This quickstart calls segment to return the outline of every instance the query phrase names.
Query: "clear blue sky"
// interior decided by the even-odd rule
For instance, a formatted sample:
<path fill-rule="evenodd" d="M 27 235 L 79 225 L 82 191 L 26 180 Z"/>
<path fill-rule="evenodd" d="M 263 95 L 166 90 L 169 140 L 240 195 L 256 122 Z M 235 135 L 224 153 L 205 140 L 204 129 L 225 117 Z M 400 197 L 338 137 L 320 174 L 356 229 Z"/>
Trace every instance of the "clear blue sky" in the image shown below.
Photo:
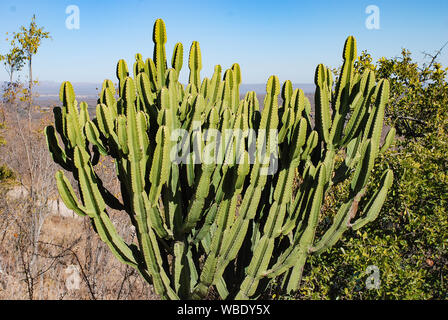
<path fill-rule="evenodd" d="M 416 59 L 423 59 L 422 51 L 433 53 L 448 40 L 448 0 L 405 1 L 355 0 L 236 1 L 232 0 L 220 1 L 151 1 L 137 0 L 105 1 L 61 0 L 57 1 L 27 0 L 1 0 L 0 5 L 0 52 L 4 53 L 8 49 L 4 33 L 17 31 L 20 25 L 27 25 L 32 15 L 36 14 L 38 24 L 50 31 L 53 39 L 44 41 L 34 61 L 34 74 L 41 81 L 101 82 L 105 78 L 115 79 L 115 68 L 117 60 L 124 57 L 132 69 L 135 53 L 142 53 L 144 57 L 152 57 L 153 44 L 151 37 L 153 24 L 156 18 L 163 18 L 167 27 L 167 55 L 170 60 L 175 42 L 183 42 L 187 54 L 192 40 L 200 41 L 203 60 L 202 75 L 211 76 L 215 63 L 227 68 L 235 62 L 239 63 L 242 69 L 244 83 L 264 83 L 270 75 L 277 74 L 281 81 L 289 79 L 296 83 L 312 83 L 316 65 L 321 62 L 333 68 L 341 64 L 341 51 L 347 35 L 354 35 L 358 43 L 358 52 L 366 48 L 376 59 L 382 56 L 390 57 L 399 55 L 403 47 L 410 49 Z M 65 27 L 66 9 L 70 5 L 77 5 L 80 10 L 80 30 L 69 30 Z M 380 30 L 366 29 L 365 22 L 369 15 L 365 12 L 367 5 L 376 5 L 380 10 Z M 448 46 L 441 56 L 441 63 L 448 66 Z M 181 80 L 185 81 L 188 74 L 185 57 Z M 7 80 L 7 73 L 0 67 L 0 80 Z"/>

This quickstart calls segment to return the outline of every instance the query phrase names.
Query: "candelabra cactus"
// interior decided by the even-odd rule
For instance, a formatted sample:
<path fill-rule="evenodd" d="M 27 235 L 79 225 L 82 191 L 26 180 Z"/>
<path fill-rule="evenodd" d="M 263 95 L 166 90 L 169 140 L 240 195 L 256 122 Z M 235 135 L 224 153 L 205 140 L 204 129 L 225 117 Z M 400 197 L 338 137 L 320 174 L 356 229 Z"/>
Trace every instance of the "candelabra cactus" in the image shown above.
<path fill-rule="evenodd" d="M 87 103 L 77 103 L 72 85 L 68 81 L 62 84 L 60 92 L 61 107 L 54 108 L 55 124 L 45 129 L 49 149 L 55 162 L 72 174 L 78 185 L 80 199 L 62 170 L 56 173 L 57 188 L 64 203 L 78 214 L 90 218 L 96 232 L 120 261 L 133 267 L 151 284 L 163 299 L 204 299 L 213 287 L 223 299 L 241 299 L 256 298 L 271 280 L 281 277 L 284 290 L 291 292 L 298 290 L 304 265 L 309 255 L 318 254 L 335 244 L 349 227 L 356 230 L 377 217 L 393 179 L 392 170 L 386 170 L 378 187 L 368 199 L 364 197 L 371 171 L 378 154 L 387 149 L 393 139 L 394 130 L 389 131 L 384 143 L 380 145 L 385 105 L 388 99 L 389 84 L 385 79 L 376 83 L 374 71 L 367 70 L 361 75 L 355 74 L 356 44 L 354 37 L 348 38 L 344 46 L 342 71 L 335 85 L 329 69 L 320 64 L 316 69 L 315 117 L 313 121 L 310 103 L 301 89 L 294 89 L 289 80 L 281 87 L 277 76 L 269 77 L 262 111 L 254 92 L 250 92 L 240 101 L 241 71 L 236 63 L 222 75 L 221 65 L 216 66 L 212 78 L 200 79 L 201 54 L 198 42 L 192 43 L 188 64 L 190 71 L 188 86 L 179 83 L 178 76 L 183 64 L 183 46 L 179 43 L 175 45 L 170 69 L 166 62 L 165 44 L 167 39 L 164 22 L 160 19 L 154 23 L 154 56 L 145 60 L 137 53 L 131 78 L 125 60 L 120 60 L 117 65 L 118 93 L 110 80 L 104 80 L 94 119 L 90 119 Z M 331 225 L 317 240 L 316 231 L 326 192 L 333 186 L 347 179 L 351 181 L 349 195 L 334 217 Z M 121 190 L 121 197 L 114 196 L 103 184 L 97 173 L 96 165 L 101 156 L 113 158 Z M 136 240 L 127 244 L 118 233 L 109 215 L 110 210 L 126 211 L 136 231 Z M 295 181 L 301 181 L 296 190 L 292 187 Z M 278 104 L 279 93 L 284 101 Z"/>

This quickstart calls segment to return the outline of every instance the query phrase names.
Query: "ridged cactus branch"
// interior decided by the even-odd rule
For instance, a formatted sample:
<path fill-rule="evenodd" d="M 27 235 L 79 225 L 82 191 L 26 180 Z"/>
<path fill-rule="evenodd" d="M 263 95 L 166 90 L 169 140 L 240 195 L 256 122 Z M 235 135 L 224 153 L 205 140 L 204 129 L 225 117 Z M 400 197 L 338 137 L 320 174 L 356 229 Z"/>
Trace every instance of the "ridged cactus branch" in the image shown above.
<path fill-rule="evenodd" d="M 163 87 L 165 84 L 165 74 L 167 67 L 166 57 L 165 44 L 167 40 L 165 24 L 162 19 L 157 19 L 154 25 L 153 40 L 155 45 L 154 48 L 154 52 L 153 59 L 155 64 L 156 70 L 156 74 L 157 82 L 159 87 Z"/>
<path fill-rule="evenodd" d="M 188 65 L 190 70 L 189 83 L 195 86 L 196 90 L 199 90 L 201 86 L 200 73 L 201 68 L 202 70 L 202 62 L 201 53 L 200 49 L 199 44 L 197 41 L 193 41 L 192 46 L 191 44 L 189 59 L 189 63 Z"/>

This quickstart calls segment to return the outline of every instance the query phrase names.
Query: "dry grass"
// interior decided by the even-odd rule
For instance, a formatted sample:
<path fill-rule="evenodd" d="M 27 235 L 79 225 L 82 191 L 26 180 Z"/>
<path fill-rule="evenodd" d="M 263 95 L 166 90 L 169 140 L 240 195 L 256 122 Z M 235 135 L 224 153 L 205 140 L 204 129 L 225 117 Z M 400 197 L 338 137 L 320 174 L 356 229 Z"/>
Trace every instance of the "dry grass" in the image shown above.
<path fill-rule="evenodd" d="M 33 122 L 30 127 L 26 120 L 16 112 L 8 111 L 6 115 L 6 129 L 1 133 L 8 143 L 0 148 L 0 163 L 5 164 L 15 172 L 17 180 L 0 183 L 0 299 L 132 299 L 157 299 L 150 285 L 145 282 L 134 269 L 120 263 L 100 239 L 92 228 L 88 218 L 76 218 L 64 217 L 52 214 L 47 205 L 49 201 L 58 197 L 54 179 L 54 175 L 56 168 L 47 150 L 43 133 L 44 126 L 51 121 L 52 113 L 35 113 Z M 111 217 L 118 231 L 129 242 L 134 241 L 128 217 L 123 213 L 111 211 Z M 118 194 L 118 186 L 114 173 L 113 164 L 105 159 L 100 165 L 101 175 L 109 189 Z M 5 196 L 8 189 L 19 184 L 30 192 L 24 198 L 13 200 Z"/>

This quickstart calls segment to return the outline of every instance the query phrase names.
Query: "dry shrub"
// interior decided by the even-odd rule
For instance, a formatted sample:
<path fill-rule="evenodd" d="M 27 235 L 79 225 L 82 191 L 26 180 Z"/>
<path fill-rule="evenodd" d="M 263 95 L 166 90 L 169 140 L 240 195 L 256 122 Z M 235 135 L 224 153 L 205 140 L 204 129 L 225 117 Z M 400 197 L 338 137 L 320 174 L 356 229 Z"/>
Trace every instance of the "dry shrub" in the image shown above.
<path fill-rule="evenodd" d="M 1 183 L 0 188 L 0 299 L 156 299 L 151 286 L 146 283 L 133 268 L 122 264 L 117 260 L 91 227 L 89 218 L 63 217 L 51 210 L 51 203 L 59 198 L 55 185 L 54 175 L 56 168 L 47 149 L 42 129 L 50 120 L 51 112 L 34 112 L 32 122 L 18 112 L 9 110 L 6 114 L 6 128 L 2 134 L 8 143 L 0 148 L 0 161 L 13 170 L 17 178 L 14 183 Z M 114 173 L 113 163 L 107 159 L 101 159 L 99 164 L 101 177 L 110 191 L 119 195 L 119 186 Z M 135 237 L 130 226 L 129 219 L 125 213 L 110 210 L 111 217 L 118 231 L 129 242 L 135 241 Z M 5 196 L 10 189 L 25 191 L 23 196 L 15 199 Z"/>

